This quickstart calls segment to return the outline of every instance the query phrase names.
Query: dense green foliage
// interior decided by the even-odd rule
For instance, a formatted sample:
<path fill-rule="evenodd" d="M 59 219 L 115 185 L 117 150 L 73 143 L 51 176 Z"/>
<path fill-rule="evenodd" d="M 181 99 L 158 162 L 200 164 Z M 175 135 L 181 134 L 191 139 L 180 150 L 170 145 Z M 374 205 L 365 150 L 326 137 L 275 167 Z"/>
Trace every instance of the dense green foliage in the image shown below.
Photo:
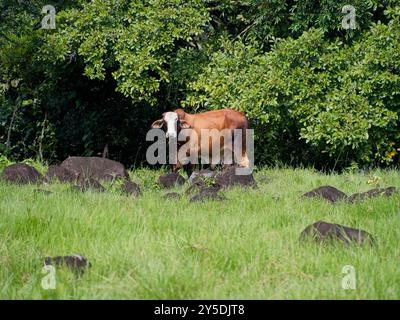
<path fill-rule="evenodd" d="M 255 130 L 257 164 L 284 163 L 314 165 L 319 168 L 341 168 L 352 166 L 388 165 L 398 163 L 400 95 L 400 4 L 398 0 L 376 1 L 352 1 L 356 10 L 356 29 L 342 29 L 341 22 L 346 13 L 341 13 L 346 1 L 220 0 L 164 0 L 24 1 L 0 0 L 0 152 L 13 159 L 37 158 L 51 162 L 61 160 L 69 155 L 98 155 L 107 144 L 111 157 L 130 165 L 143 163 L 146 133 L 152 121 L 165 111 L 184 106 L 189 112 L 230 107 L 244 112 Z M 39 28 L 43 15 L 40 9 L 46 4 L 53 4 L 57 9 L 56 30 L 46 30 Z"/>
<path fill-rule="evenodd" d="M 212 60 L 191 87 L 196 92 L 188 97 L 188 104 L 193 106 L 206 105 L 210 108 L 217 108 L 222 105 L 234 106 L 247 114 L 250 119 L 254 119 L 257 136 L 262 142 L 263 149 L 274 151 L 263 156 L 284 158 L 283 151 L 291 151 L 294 157 L 305 156 L 304 151 L 313 148 L 333 158 L 343 156 L 366 165 L 373 161 L 382 162 L 390 162 L 399 145 L 398 114 L 400 109 L 400 25 L 398 18 L 387 25 L 376 25 L 360 40 L 349 46 L 338 40 L 326 42 L 323 31 L 313 29 L 304 33 L 300 38 L 283 40 L 275 44 L 270 52 L 261 55 L 251 46 L 227 44 L 224 50 L 214 54 Z M 304 139 L 305 143 L 292 144 L 298 142 L 298 137 Z M 286 140 L 291 144 L 288 150 L 284 145 Z M 309 161 L 316 158 L 314 154 Z"/>

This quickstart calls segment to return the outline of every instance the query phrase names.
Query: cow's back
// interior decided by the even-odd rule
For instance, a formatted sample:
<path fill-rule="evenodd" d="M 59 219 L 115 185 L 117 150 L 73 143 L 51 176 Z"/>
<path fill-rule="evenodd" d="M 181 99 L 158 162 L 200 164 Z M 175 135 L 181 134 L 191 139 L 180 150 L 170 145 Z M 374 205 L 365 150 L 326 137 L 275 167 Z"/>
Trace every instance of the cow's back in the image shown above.
<path fill-rule="evenodd" d="M 192 126 L 199 134 L 201 129 L 215 129 L 219 130 L 228 129 L 243 129 L 247 128 L 247 120 L 245 116 L 240 112 L 235 110 L 229 109 L 218 110 L 208 111 L 203 113 L 195 114 L 193 119 Z"/>

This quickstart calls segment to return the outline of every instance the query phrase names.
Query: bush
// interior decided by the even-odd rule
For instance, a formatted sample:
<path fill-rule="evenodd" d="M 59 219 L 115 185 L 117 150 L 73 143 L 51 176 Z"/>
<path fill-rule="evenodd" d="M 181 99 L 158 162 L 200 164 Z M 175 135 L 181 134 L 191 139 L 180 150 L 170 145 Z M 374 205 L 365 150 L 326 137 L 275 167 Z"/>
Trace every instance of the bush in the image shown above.
<path fill-rule="evenodd" d="M 387 25 L 376 24 L 358 40 L 350 46 L 339 39 L 327 40 L 321 29 L 311 29 L 296 40 L 289 38 L 276 42 L 269 53 L 259 53 L 252 45 L 244 45 L 241 41 L 225 42 L 222 50 L 214 54 L 210 63 L 196 81 L 191 82 L 191 92 L 185 102 L 187 106 L 196 109 L 217 109 L 223 107 L 231 107 L 246 113 L 256 131 L 257 147 L 265 152 L 258 152 L 260 162 L 274 162 L 278 160 L 310 163 L 312 158 L 318 166 L 348 166 L 353 161 L 360 165 L 388 164 L 397 159 L 397 149 L 400 145 L 398 126 L 400 103 L 400 32 L 399 17 L 394 17 Z"/>

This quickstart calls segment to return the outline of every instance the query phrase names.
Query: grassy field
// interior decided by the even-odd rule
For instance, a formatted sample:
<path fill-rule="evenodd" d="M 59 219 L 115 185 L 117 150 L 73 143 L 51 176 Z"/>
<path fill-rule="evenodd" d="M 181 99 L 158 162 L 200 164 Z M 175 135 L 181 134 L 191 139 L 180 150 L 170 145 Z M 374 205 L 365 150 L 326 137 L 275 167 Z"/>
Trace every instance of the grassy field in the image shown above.
<path fill-rule="evenodd" d="M 157 189 L 155 182 L 160 172 L 141 169 L 130 172 L 132 179 L 142 185 L 143 196 L 135 200 L 119 194 L 115 185 L 106 193 L 82 193 L 71 191 L 68 185 L 57 184 L 40 187 L 54 192 L 50 195 L 33 192 L 38 186 L 12 186 L 0 183 L 0 298 L 8 299 L 238 299 L 400 299 L 400 196 L 371 199 L 359 204 L 340 203 L 333 205 L 318 199 L 309 200 L 300 198 L 301 194 L 321 185 L 330 184 L 349 194 L 367 190 L 377 186 L 400 186 L 400 174 L 396 171 L 380 171 L 326 175 L 310 170 L 279 169 L 259 170 L 255 175 L 259 188 L 254 190 L 234 189 L 223 193 L 229 200 L 222 202 L 189 203 L 187 196 L 180 201 L 163 200 L 162 196 L 166 191 Z M 344 247 L 340 245 L 321 245 L 299 242 L 298 238 L 304 228 L 318 219 L 363 229 L 371 233 L 377 241 L 376 247 Z M 80 278 L 64 268 L 56 270 L 56 290 L 42 289 L 42 256 L 70 255 L 74 253 L 85 255 L 93 266 Z M 342 289 L 342 268 L 346 265 L 354 266 L 356 274 L 356 290 Z M 174 190 L 183 193 L 186 187 Z"/>

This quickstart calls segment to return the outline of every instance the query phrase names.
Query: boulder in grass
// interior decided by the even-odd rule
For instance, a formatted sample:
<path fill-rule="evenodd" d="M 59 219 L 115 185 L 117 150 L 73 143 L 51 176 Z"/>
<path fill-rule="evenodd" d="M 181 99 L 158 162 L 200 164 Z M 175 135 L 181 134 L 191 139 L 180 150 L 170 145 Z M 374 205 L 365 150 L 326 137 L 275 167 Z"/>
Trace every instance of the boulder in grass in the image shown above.
<path fill-rule="evenodd" d="M 98 180 L 112 180 L 120 178 L 124 178 L 125 179 L 129 178 L 128 173 L 123 164 L 116 161 L 105 158 L 95 157 L 70 157 L 62 162 L 61 166 L 73 172 L 76 177 L 80 175 L 84 175 Z"/>
<path fill-rule="evenodd" d="M 32 184 L 39 183 L 43 181 L 43 176 L 33 167 L 29 165 L 21 163 L 17 163 L 8 166 L 3 170 L 2 175 L 2 179 L 10 183 L 17 184 Z"/>
<path fill-rule="evenodd" d="M 77 273 L 78 275 L 82 275 L 87 268 L 91 267 L 91 263 L 87 260 L 87 258 L 77 254 L 69 256 L 44 257 L 44 265 L 51 265 L 55 267 L 60 267 L 64 266 Z"/>
<path fill-rule="evenodd" d="M 347 199 L 347 195 L 334 187 L 330 186 L 322 186 L 308 192 L 304 194 L 303 193 L 303 197 L 311 198 L 315 197 L 322 198 L 332 203 L 334 203 L 341 200 L 345 200 Z"/>
<path fill-rule="evenodd" d="M 374 241 L 373 237 L 367 232 L 363 230 L 351 228 L 349 227 L 337 224 L 334 224 L 322 221 L 318 221 L 313 224 L 305 228 L 301 234 L 300 239 L 301 240 L 311 239 L 319 243 L 333 241 L 338 241 L 348 245 L 352 243 L 360 245 L 369 244 L 367 245 L 372 245 Z"/>
<path fill-rule="evenodd" d="M 236 169 L 249 170 L 251 169 L 240 168 L 235 166 L 229 166 L 221 171 L 220 173 L 216 175 L 216 184 L 223 188 L 227 188 L 235 186 L 248 187 L 257 187 L 256 182 L 252 173 L 239 175 L 240 174 L 236 174 Z"/>
<path fill-rule="evenodd" d="M 161 187 L 166 188 L 171 188 L 177 186 L 183 185 L 185 182 L 185 181 L 184 177 L 177 173 L 170 172 L 172 173 L 168 173 L 161 175 L 158 179 L 158 183 Z"/>
<path fill-rule="evenodd" d="M 140 188 L 138 184 L 135 183 L 130 180 L 126 180 L 128 181 L 125 181 L 121 188 L 123 193 L 130 196 L 137 197 L 141 195 L 142 193 Z"/>
<path fill-rule="evenodd" d="M 386 188 L 380 188 L 372 189 L 366 192 L 360 193 L 356 193 L 348 197 L 347 201 L 351 203 L 353 203 L 365 200 L 370 198 L 382 196 L 386 196 L 387 197 L 397 193 L 397 191 L 395 187 L 390 187 Z"/>
<path fill-rule="evenodd" d="M 45 179 L 48 183 L 49 182 L 56 180 L 63 183 L 72 183 L 76 182 L 77 178 L 77 176 L 74 172 L 70 170 L 65 167 L 57 165 L 50 165 L 45 175 Z"/>

